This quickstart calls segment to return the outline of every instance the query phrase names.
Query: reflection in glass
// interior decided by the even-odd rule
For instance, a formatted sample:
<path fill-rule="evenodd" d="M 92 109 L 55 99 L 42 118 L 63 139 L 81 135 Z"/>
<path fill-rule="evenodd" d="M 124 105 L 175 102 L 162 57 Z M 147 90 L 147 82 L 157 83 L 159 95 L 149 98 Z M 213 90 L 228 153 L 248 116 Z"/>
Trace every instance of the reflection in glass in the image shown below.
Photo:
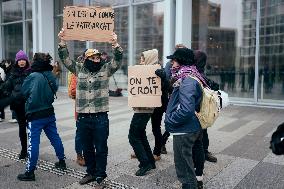
<path fill-rule="evenodd" d="M 255 42 L 256 8 L 255 4 L 256 0 L 246 1 L 248 0 L 230 1 L 221 1 L 205 0 L 198 1 L 192 1 L 193 10 L 192 41 L 192 49 L 199 49 L 207 53 L 207 61 L 206 74 L 212 79 L 220 84 L 220 88 L 229 93 L 229 96 L 234 97 L 248 98 L 252 100 L 254 95 L 254 80 L 255 48 Z"/>
<path fill-rule="evenodd" d="M 22 15 L 23 17 L 22 10 L 22 0 L 11 0 L 7 1 L 3 1 L 2 4 L 2 12 L 3 22 L 11 22 L 15 21 L 22 20 Z"/>
<path fill-rule="evenodd" d="M 109 1 L 101 0 L 91 0 L 90 3 L 91 6 L 112 6 L 125 5 L 129 5 L 129 0 L 107 0 Z"/>
<path fill-rule="evenodd" d="M 8 59 L 9 58 L 14 59 L 16 54 L 19 50 L 23 49 L 23 27 L 22 23 L 17 23 L 19 24 L 13 24 L 5 25 L 3 26 L 4 36 L 5 36 L 3 40 L 4 42 L 4 57 Z"/>
<path fill-rule="evenodd" d="M 29 58 L 32 58 L 33 56 L 33 36 L 32 25 L 32 21 L 28 21 L 27 23 L 26 21 L 26 26 L 27 30 L 26 35 L 27 49 L 26 47 L 27 51 L 26 53 L 28 54 Z"/>
<path fill-rule="evenodd" d="M 114 27 L 115 25 L 114 31 L 117 35 L 118 39 L 118 43 L 120 44 L 123 49 L 123 54 L 122 65 L 121 67 L 110 80 L 110 85 L 109 85 L 111 90 L 115 90 L 116 86 L 115 82 L 116 82 L 119 88 L 123 88 L 123 89 L 127 88 L 127 80 L 128 60 L 128 7 L 122 7 L 120 8 L 116 8 L 114 9 L 115 15 L 115 20 Z M 102 43 L 92 42 L 91 45 L 92 48 L 96 48 L 97 49 L 101 52 L 105 52 L 108 54 L 109 58 L 112 58 L 112 49 L 110 44 L 108 43 Z"/>
<path fill-rule="evenodd" d="M 63 14 L 63 10 L 65 6 L 72 6 L 73 4 L 73 0 L 58 0 L 54 1 L 55 5 L 54 4 L 55 8 L 55 15 L 62 14 Z"/>
<path fill-rule="evenodd" d="M 135 60 L 134 64 L 136 64 L 140 59 L 141 54 L 143 51 L 155 48 L 158 49 L 159 53 L 159 59 L 161 60 L 163 56 L 163 30 L 164 20 L 163 3 L 152 3 L 150 4 L 146 4 L 134 6 L 134 56 L 135 56 L 134 60 Z"/>
<path fill-rule="evenodd" d="M 26 19 L 32 19 L 32 0 L 26 0 Z"/>
<path fill-rule="evenodd" d="M 258 91 L 259 97 L 261 101 L 265 101 L 267 99 L 280 100 L 284 100 L 284 42 L 284 6 L 283 1 L 273 1 L 261 0 L 261 17 L 260 30 L 262 31 L 260 34 L 260 46 L 259 69 L 259 84 Z"/>

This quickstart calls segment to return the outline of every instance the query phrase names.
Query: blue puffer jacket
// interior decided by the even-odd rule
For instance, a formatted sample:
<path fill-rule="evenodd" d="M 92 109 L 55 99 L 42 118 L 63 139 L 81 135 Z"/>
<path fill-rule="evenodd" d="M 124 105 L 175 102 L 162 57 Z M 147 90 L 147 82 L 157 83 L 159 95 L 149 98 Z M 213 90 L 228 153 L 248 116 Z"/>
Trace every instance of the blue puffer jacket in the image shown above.
<path fill-rule="evenodd" d="M 197 81 L 189 77 L 183 79 L 178 87 L 174 87 L 174 89 L 169 102 L 168 105 L 165 118 L 165 126 L 167 131 L 173 133 L 193 133 L 201 130 L 202 129 L 200 125 L 199 121 L 195 114 L 195 111 L 199 112 L 200 108 L 200 103 L 202 99 L 202 89 Z"/>
<path fill-rule="evenodd" d="M 47 80 L 43 75 L 44 74 L 48 79 L 54 91 L 57 91 L 58 87 L 56 84 L 56 81 L 54 76 L 51 71 L 46 71 L 42 72 L 34 72 L 29 75 L 25 80 L 22 87 L 22 91 L 24 96 L 26 100 L 25 108 L 26 112 L 26 114 L 28 114 L 51 108 L 53 108 L 52 104 L 54 101 L 54 95 Z"/>

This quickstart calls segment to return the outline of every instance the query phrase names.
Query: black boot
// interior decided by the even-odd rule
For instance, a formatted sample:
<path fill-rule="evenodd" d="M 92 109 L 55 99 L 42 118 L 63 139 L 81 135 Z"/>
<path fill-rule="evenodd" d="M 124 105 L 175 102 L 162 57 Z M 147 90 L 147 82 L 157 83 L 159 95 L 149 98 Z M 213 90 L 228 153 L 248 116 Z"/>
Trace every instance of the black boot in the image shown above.
<path fill-rule="evenodd" d="M 28 157 L 27 152 L 22 150 L 18 157 L 19 157 L 20 161 L 22 159 L 26 159 Z"/>
<path fill-rule="evenodd" d="M 134 174 L 137 176 L 144 176 L 146 173 L 147 172 L 152 169 L 155 169 L 156 167 L 154 163 L 154 165 L 150 164 L 148 164 L 148 165 L 140 167 L 140 169 Z"/>
<path fill-rule="evenodd" d="M 55 163 L 55 167 L 59 169 L 66 170 L 67 169 L 66 166 L 65 160 L 58 160 L 60 161 Z"/>
<path fill-rule="evenodd" d="M 99 184 L 101 184 L 106 177 L 107 176 L 100 177 L 102 176 L 98 176 L 97 178 L 96 176 L 96 182 Z"/>
<path fill-rule="evenodd" d="M 208 153 L 205 153 L 205 160 L 211 162 L 216 163 L 217 162 L 217 158 L 210 152 L 206 152 Z"/>
<path fill-rule="evenodd" d="M 23 181 L 35 181 L 35 178 L 34 171 L 30 171 L 30 172 L 27 171 L 23 174 L 19 174 L 17 177 L 18 180 Z"/>

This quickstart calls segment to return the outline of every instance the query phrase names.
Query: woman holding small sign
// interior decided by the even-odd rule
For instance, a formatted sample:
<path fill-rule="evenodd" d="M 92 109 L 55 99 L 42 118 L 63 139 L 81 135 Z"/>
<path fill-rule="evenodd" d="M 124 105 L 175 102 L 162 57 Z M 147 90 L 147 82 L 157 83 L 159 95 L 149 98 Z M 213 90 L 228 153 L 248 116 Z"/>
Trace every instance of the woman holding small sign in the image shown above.
<path fill-rule="evenodd" d="M 148 122 L 153 114 L 155 108 L 136 107 L 132 109 L 134 110 L 134 114 L 131 121 L 128 138 L 131 145 L 134 151 L 135 155 L 140 163 L 139 166 L 139 170 L 134 174 L 137 176 L 143 176 L 150 170 L 156 168 L 155 163 L 155 159 L 152 153 L 151 148 L 147 139 L 146 132 L 146 127 Z M 141 56 L 140 65 L 151 65 L 158 64 L 158 49 L 151 49 L 153 50 L 144 51 Z M 161 73 L 162 71 L 161 69 L 157 69 L 155 73 L 158 76 L 162 79 L 162 92 L 163 90 L 163 80 L 162 75 L 166 75 Z M 161 154 L 156 154 L 154 155 L 158 156 Z"/>

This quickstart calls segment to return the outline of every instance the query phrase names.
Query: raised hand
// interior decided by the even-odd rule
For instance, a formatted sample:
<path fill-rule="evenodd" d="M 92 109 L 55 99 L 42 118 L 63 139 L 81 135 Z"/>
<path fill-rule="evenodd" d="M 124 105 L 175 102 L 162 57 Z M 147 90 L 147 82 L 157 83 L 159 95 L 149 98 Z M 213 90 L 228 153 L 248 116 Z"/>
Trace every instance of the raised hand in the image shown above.
<path fill-rule="evenodd" d="M 116 36 L 115 32 L 113 32 L 111 38 L 110 42 L 108 43 L 111 43 L 113 47 L 117 47 L 118 45 L 117 38 L 117 34 Z"/>
<path fill-rule="evenodd" d="M 61 40 L 60 43 L 61 44 L 66 44 L 66 41 L 64 39 L 64 35 L 65 35 L 63 27 L 60 32 L 58 34 L 59 39 Z"/>

